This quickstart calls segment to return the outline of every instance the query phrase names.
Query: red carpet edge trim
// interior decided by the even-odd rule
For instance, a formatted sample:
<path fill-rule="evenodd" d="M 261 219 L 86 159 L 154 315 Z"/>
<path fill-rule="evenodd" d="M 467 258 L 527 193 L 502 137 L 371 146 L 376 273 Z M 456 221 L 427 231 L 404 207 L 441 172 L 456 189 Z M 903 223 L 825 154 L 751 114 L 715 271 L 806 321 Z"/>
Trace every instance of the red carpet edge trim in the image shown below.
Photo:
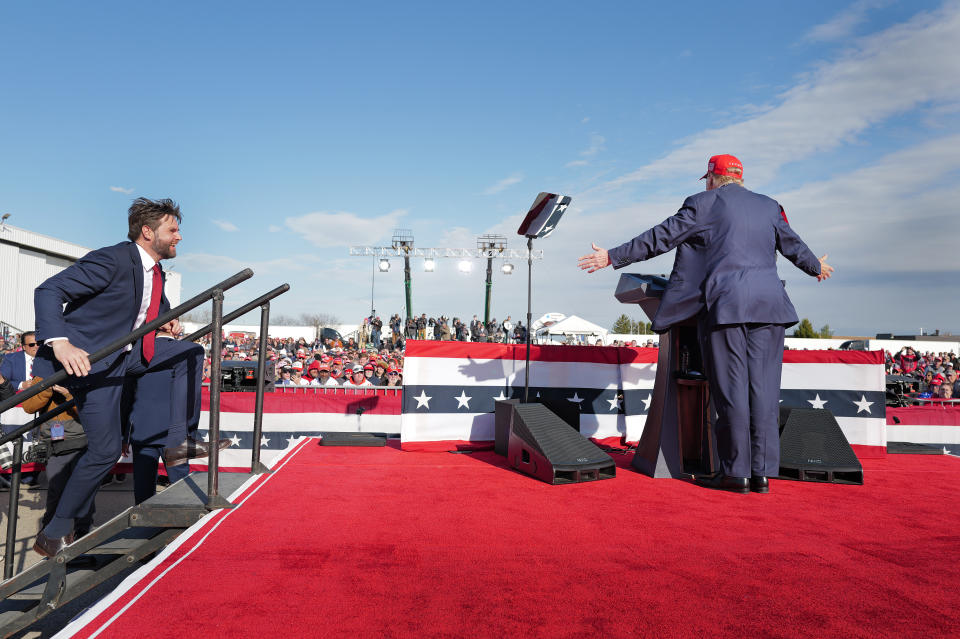
<path fill-rule="evenodd" d="M 231 513 L 242 507 L 246 500 L 254 494 L 311 441 L 316 441 L 316 438 L 305 438 L 276 463 L 274 473 L 252 477 L 228 497 L 229 501 L 240 500 L 233 509 L 222 509 L 208 514 L 189 528 L 152 560 L 129 576 L 114 590 L 73 620 L 53 637 L 56 639 L 65 639 L 85 630 L 99 618 L 121 604 L 120 600 L 126 597 L 120 608 L 108 619 L 91 633 L 82 636 L 92 638 L 97 636 L 105 630 L 170 571 L 196 550 Z M 211 524 L 210 529 L 190 548 L 182 553 L 139 591 L 135 595 L 132 591 L 148 577 L 154 573 L 190 540 L 196 538 L 198 532 Z"/>

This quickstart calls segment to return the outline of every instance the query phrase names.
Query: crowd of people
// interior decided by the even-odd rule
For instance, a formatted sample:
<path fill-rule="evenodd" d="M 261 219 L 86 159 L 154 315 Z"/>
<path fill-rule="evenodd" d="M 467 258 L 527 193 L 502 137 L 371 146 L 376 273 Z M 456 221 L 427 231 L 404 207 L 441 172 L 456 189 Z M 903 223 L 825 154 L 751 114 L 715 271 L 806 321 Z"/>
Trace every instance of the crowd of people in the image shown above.
<path fill-rule="evenodd" d="M 918 354 L 913 348 L 905 347 L 895 354 L 885 351 L 886 371 L 888 375 L 899 376 L 908 380 L 908 386 L 914 397 L 921 399 L 952 400 L 960 398 L 960 358 L 952 352 L 945 352 Z"/>

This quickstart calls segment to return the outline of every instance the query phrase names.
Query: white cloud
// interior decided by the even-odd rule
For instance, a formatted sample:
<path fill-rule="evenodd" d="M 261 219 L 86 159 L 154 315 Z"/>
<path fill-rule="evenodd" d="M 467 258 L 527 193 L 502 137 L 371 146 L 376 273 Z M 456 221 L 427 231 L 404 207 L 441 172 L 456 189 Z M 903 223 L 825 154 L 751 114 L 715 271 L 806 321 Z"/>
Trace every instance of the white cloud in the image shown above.
<path fill-rule="evenodd" d="M 858 0 L 830 20 L 814 27 L 805 36 L 806 40 L 818 42 L 841 40 L 853 34 L 854 30 L 866 20 L 869 11 L 891 5 L 891 0 Z"/>
<path fill-rule="evenodd" d="M 956 247 L 958 242 L 953 213 L 944 208 L 944 203 L 956 201 L 960 194 L 960 186 L 954 177 L 960 164 L 960 133 L 938 138 L 885 155 L 869 166 L 825 180 L 802 185 L 775 196 L 785 206 L 790 220 L 814 250 L 828 251 L 849 268 L 878 272 L 894 269 L 901 271 L 956 270 Z"/>
<path fill-rule="evenodd" d="M 271 224 L 271 225 L 268 226 L 268 232 L 274 233 L 279 232 L 283 230 L 281 226 Z"/>
<path fill-rule="evenodd" d="M 353 245 L 362 245 L 375 244 L 391 236 L 393 230 L 407 213 L 406 209 L 398 209 L 379 217 L 365 218 L 349 212 L 315 212 L 295 217 L 286 218 L 285 225 L 316 246 L 321 247 L 345 247 Z"/>
<path fill-rule="evenodd" d="M 575 160 L 567 163 L 565 167 L 570 167 L 583 166 L 588 164 L 589 160 L 583 158 L 591 158 L 595 156 L 604 149 L 605 139 L 604 137 L 595 133 L 590 135 L 590 144 L 586 149 L 580 152 L 581 159 Z"/>
<path fill-rule="evenodd" d="M 313 269 L 315 264 L 324 263 L 325 259 L 314 254 L 289 254 L 282 257 L 266 260 L 242 260 L 232 256 L 203 253 L 186 253 L 178 256 L 176 263 L 180 270 L 194 272 L 220 274 L 224 277 L 237 272 L 245 268 L 252 268 L 256 274 L 277 273 L 284 274 L 293 271 L 307 271 Z"/>
<path fill-rule="evenodd" d="M 589 122 L 591 118 L 588 116 L 585 117 L 581 119 L 581 124 L 585 124 Z"/>
<path fill-rule="evenodd" d="M 751 118 L 723 127 L 704 131 L 688 139 L 677 149 L 639 169 L 606 183 L 608 189 L 639 181 L 676 176 L 693 176 L 702 171 L 708 157 L 717 153 L 734 153 L 744 161 L 747 179 L 754 185 L 769 181 L 785 163 L 803 159 L 853 140 L 870 126 L 928 103 L 951 102 L 960 99 L 960 57 L 956 54 L 955 43 L 960 40 L 960 5 L 951 2 L 943 10 L 930 14 L 922 14 L 905 23 L 858 41 L 853 50 L 835 62 L 822 65 L 780 96 L 779 104 Z"/>
<path fill-rule="evenodd" d="M 223 220 L 213 219 L 211 222 L 223 231 L 228 232 L 235 232 L 240 229 L 234 224 L 228 221 Z"/>
<path fill-rule="evenodd" d="M 485 189 L 482 193 L 484 195 L 493 195 L 502 192 L 507 188 L 522 181 L 525 176 L 521 173 L 515 173 L 499 181 Z"/>
<path fill-rule="evenodd" d="M 109 188 L 111 191 L 126 194 L 128 195 L 133 193 L 134 189 L 132 188 L 126 188 L 118 186 L 110 186 Z"/>

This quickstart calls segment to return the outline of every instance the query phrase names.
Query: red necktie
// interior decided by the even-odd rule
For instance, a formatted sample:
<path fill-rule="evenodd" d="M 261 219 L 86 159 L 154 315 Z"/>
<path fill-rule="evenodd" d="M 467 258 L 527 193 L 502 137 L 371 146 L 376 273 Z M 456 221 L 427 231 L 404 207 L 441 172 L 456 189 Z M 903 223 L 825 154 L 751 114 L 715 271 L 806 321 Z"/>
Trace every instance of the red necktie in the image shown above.
<path fill-rule="evenodd" d="M 153 274 L 151 297 L 150 303 L 146 314 L 145 323 L 149 323 L 157 318 L 159 313 L 159 308 L 163 285 L 159 264 L 155 264 L 152 270 Z M 142 351 L 144 359 L 148 364 L 151 360 L 155 351 L 155 331 L 151 331 L 142 338 Z"/>

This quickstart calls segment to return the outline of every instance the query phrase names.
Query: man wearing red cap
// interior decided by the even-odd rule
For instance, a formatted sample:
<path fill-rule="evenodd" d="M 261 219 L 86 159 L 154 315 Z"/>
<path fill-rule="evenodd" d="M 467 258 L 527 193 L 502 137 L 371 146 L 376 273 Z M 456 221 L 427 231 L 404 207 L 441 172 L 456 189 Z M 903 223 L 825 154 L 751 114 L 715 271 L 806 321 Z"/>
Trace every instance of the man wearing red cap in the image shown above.
<path fill-rule="evenodd" d="M 708 161 L 705 191 L 686 198 L 678 213 L 630 241 L 608 251 L 593 244 L 594 252 L 579 258 L 579 267 L 591 273 L 610 265 L 616 269 L 677 249 L 674 266 L 651 328 L 662 334 L 678 323 L 696 317 L 703 359 L 708 373 L 711 396 L 719 417 L 715 428 L 721 471 L 717 476 L 697 479 L 700 484 L 740 493 L 769 491 L 767 477 L 779 474 L 778 406 L 785 328 L 800 321 L 776 270 L 776 255 L 778 251 L 800 269 L 821 281 L 830 277 L 833 270 L 822 257 L 818 259 L 790 227 L 781 206 L 772 199 L 743 188 L 743 165 L 733 155 L 716 155 Z"/>

